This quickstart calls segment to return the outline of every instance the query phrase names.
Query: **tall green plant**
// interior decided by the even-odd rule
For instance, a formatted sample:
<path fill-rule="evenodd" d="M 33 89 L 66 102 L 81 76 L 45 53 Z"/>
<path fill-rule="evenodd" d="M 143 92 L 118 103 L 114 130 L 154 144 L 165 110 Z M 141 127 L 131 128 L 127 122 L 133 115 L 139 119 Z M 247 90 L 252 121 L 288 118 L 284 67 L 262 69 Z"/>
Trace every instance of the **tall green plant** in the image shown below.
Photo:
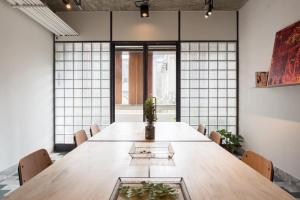
<path fill-rule="evenodd" d="M 148 97 L 145 102 L 145 106 L 144 111 L 145 117 L 146 119 L 150 124 L 157 120 L 156 113 L 156 98 L 154 97 Z"/>
<path fill-rule="evenodd" d="M 233 134 L 224 129 L 216 131 L 221 135 L 223 143 L 224 148 L 225 148 L 232 153 L 236 153 L 238 149 L 239 148 L 240 148 L 242 143 L 244 142 L 244 138 L 242 136 Z"/>

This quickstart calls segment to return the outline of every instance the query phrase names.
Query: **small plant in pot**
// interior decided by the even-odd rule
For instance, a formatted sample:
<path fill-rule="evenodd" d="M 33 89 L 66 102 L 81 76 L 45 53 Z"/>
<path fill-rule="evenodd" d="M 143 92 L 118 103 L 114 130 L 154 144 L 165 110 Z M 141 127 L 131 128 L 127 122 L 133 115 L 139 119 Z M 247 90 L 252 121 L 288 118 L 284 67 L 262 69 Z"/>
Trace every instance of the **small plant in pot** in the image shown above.
<path fill-rule="evenodd" d="M 145 102 L 144 107 L 144 112 L 147 123 L 147 125 L 145 128 L 145 138 L 148 139 L 154 139 L 155 137 L 155 128 L 153 122 L 155 122 L 157 120 L 156 113 L 156 98 L 154 97 L 148 97 Z"/>
<path fill-rule="evenodd" d="M 216 131 L 221 135 L 222 139 L 222 145 L 225 149 L 234 154 L 239 154 L 239 151 L 241 147 L 241 145 L 244 141 L 244 138 L 242 136 L 233 134 L 224 129 Z"/>

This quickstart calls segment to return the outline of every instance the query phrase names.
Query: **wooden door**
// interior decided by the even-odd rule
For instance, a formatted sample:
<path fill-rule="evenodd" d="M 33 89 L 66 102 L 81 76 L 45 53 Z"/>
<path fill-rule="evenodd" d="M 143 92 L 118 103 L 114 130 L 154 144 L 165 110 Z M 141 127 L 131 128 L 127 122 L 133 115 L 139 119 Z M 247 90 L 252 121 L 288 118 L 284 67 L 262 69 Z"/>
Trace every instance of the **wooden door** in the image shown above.
<path fill-rule="evenodd" d="M 122 52 L 120 51 L 116 51 L 115 54 L 115 104 L 122 104 Z"/>
<path fill-rule="evenodd" d="M 129 52 L 129 71 L 128 78 L 129 86 L 128 90 L 129 94 L 129 104 L 143 104 L 143 85 L 144 81 L 143 69 L 144 69 L 143 62 L 143 52 Z M 116 51 L 115 54 L 115 104 L 122 104 L 122 72 L 123 74 L 122 67 L 122 51 Z M 153 96 L 152 91 L 152 77 L 153 71 L 152 67 L 153 57 L 152 53 L 149 53 L 148 56 L 147 81 L 147 96 Z"/>
<path fill-rule="evenodd" d="M 129 95 L 129 104 L 143 104 L 143 53 L 141 52 L 130 52 L 129 55 L 129 76 L 128 74 L 129 80 L 129 91 L 128 89 Z"/>
<path fill-rule="evenodd" d="M 147 97 L 149 97 L 153 96 L 153 69 L 153 54 L 152 52 L 148 52 L 148 58 L 147 75 Z"/>

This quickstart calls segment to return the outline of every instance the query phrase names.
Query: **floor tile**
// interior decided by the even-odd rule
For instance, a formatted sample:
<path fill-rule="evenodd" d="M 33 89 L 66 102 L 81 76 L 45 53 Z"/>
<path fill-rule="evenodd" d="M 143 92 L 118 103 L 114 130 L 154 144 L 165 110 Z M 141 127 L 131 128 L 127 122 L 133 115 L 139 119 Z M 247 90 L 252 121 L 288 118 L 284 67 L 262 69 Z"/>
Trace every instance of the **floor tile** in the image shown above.
<path fill-rule="evenodd" d="M 15 190 L 19 187 L 21 186 L 19 184 L 15 185 L 10 184 L 12 185 L 7 185 L 1 189 L 3 190 L 7 190 L 11 191 Z"/>
<path fill-rule="evenodd" d="M 7 175 L 0 175 L 0 182 L 8 177 L 7 176 Z"/>
<path fill-rule="evenodd" d="M 292 192 L 300 192 L 300 187 L 295 185 L 296 184 L 292 184 L 285 182 L 277 182 L 276 184 L 283 188 L 285 188 L 287 191 Z"/>
<path fill-rule="evenodd" d="M 291 193 L 292 195 L 293 196 L 296 198 L 299 198 L 300 200 L 300 192 L 295 192 Z"/>
<path fill-rule="evenodd" d="M 8 190 L 0 190 L 0 199 L 2 197 L 10 191 Z"/>
<path fill-rule="evenodd" d="M 274 180 L 272 181 L 277 182 L 282 182 L 284 180 L 281 180 L 278 176 L 274 176 Z"/>

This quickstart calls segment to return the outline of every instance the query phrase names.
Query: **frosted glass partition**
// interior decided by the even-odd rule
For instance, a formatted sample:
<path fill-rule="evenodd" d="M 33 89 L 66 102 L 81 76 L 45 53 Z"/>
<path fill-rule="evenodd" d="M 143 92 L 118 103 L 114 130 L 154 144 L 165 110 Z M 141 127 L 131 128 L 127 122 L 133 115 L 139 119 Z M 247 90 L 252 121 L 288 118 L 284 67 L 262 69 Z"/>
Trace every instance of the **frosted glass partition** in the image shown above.
<path fill-rule="evenodd" d="M 213 130 L 219 130 L 224 128 L 236 134 L 237 116 L 237 73 L 236 50 L 236 42 L 183 42 L 181 45 L 181 121 L 185 122 L 195 127 L 200 123 L 205 124 L 209 132 Z"/>
<path fill-rule="evenodd" d="M 110 48 L 109 43 L 89 42 L 57 42 L 55 45 L 55 144 L 69 144 L 73 143 L 73 133 L 84 128 L 89 135 L 89 129 L 90 125 L 96 123 L 102 127 L 102 128 L 110 124 Z"/>

